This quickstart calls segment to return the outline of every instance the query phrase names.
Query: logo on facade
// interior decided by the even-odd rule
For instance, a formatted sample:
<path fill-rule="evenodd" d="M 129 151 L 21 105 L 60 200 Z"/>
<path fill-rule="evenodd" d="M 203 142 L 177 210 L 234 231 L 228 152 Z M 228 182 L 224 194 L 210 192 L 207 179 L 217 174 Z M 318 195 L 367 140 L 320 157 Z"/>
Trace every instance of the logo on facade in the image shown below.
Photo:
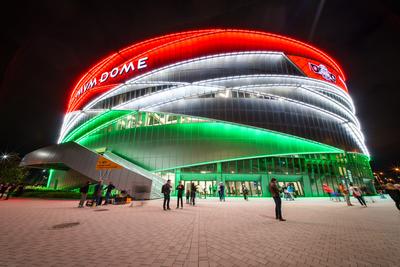
<path fill-rule="evenodd" d="M 129 62 L 120 67 L 114 67 L 112 70 L 104 72 L 99 77 L 95 77 L 90 80 L 80 87 L 78 91 L 76 92 L 75 97 L 76 98 L 80 97 L 82 94 L 96 86 L 107 81 L 107 80 L 115 78 L 121 75 L 122 75 L 135 71 L 143 69 L 147 67 L 147 63 L 148 57 L 144 57 L 139 59 L 138 58 L 137 62 Z"/>
<path fill-rule="evenodd" d="M 329 71 L 326 66 L 325 66 L 322 64 L 317 65 L 310 62 L 309 63 L 310 70 L 311 70 L 315 73 L 321 75 L 325 80 L 336 83 L 336 79 L 335 75 L 330 72 Z"/>

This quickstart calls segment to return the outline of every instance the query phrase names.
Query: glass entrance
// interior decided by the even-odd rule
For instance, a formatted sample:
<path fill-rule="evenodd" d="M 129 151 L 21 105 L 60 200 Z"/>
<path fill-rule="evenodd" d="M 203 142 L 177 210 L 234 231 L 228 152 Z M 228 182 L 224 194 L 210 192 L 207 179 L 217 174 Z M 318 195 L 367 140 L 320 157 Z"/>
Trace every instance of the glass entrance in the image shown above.
<path fill-rule="evenodd" d="M 225 184 L 225 192 L 226 196 L 243 196 L 243 185 L 247 188 L 249 192 L 248 196 L 259 197 L 262 195 L 261 184 L 260 182 L 256 181 L 226 181 Z"/>
<path fill-rule="evenodd" d="M 303 197 L 304 195 L 303 187 L 301 183 L 302 182 L 296 181 L 298 182 L 278 182 L 278 184 L 281 189 L 285 187 L 287 188 L 289 184 L 293 186 L 294 186 L 294 197 Z"/>
<path fill-rule="evenodd" d="M 190 189 L 191 183 L 193 183 L 196 185 L 197 189 L 197 197 L 202 198 L 206 198 L 212 196 L 217 196 L 218 194 L 218 185 L 216 181 L 184 181 L 185 189 L 185 193 L 188 188 Z"/>

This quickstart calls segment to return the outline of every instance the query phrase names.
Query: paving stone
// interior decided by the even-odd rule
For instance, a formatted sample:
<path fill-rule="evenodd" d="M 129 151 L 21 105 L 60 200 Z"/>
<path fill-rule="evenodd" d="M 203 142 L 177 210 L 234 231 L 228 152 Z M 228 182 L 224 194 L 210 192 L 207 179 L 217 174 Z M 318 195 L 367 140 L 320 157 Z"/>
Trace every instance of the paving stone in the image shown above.
<path fill-rule="evenodd" d="M 161 200 L 148 201 L 145 206 L 138 208 L 130 208 L 126 206 L 107 206 L 107 212 L 94 212 L 92 208 L 77 209 L 75 201 L 12 199 L 6 201 L 0 200 L 0 266 L 108 266 L 112 265 L 129 266 L 325 266 L 399 266 L 400 258 L 400 214 L 391 200 L 379 200 L 365 208 L 358 206 L 348 207 L 343 203 L 335 203 L 323 198 L 309 199 L 299 199 L 289 202 L 283 202 L 283 215 L 289 221 L 281 222 L 274 220 L 274 206 L 271 199 L 252 199 L 248 202 L 238 199 L 228 199 L 224 204 L 213 198 L 205 200 L 199 200 L 196 207 L 186 206 L 182 209 L 165 212 L 161 207 Z M 80 223 L 72 227 L 53 229 L 53 226 L 73 222 Z"/>

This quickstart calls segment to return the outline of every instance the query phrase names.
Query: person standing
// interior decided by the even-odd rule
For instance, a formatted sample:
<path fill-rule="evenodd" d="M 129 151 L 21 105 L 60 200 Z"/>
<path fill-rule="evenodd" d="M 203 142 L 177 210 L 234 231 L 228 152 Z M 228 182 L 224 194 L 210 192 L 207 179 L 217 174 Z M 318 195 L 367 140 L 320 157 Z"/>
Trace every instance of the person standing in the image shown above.
<path fill-rule="evenodd" d="M 168 179 L 166 183 L 162 186 L 162 192 L 164 196 L 163 209 L 166 210 L 170 210 L 170 205 L 169 207 L 170 199 L 171 185 L 171 181 Z"/>
<path fill-rule="evenodd" d="M 347 206 L 353 206 L 353 205 L 350 200 L 349 193 L 345 186 L 341 183 L 340 182 L 338 188 L 340 192 L 344 197 L 347 203 Z"/>
<path fill-rule="evenodd" d="M 93 196 L 93 205 L 99 206 L 101 205 L 102 189 L 103 185 L 103 181 L 100 179 L 98 183 L 96 185 L 94 189 Z"/>
<path fill-rule="evenodd" d="M 179 184 L 176 188 L 177 192 L 177 207 L 176 207 L 178 210 L 179 206 L 179 202 L 180 204 L 182 210 L 183 208 L 183 201 L 184 185 L 183 186 L 182 182 L 181 180 Z"/>
<path fill-rule="evenodd" d="M 112 190 L 116 189 L 115 188 L 115 186 L 113 185 L 111 181 L 110 181 L 108 186 L 106 188 L 105 200 L 104 205 L 110 204 L 109 203 L 109 201 Z"/>
<path fill-rule="evenodd" d="M 282 200 L 281 202 L 280 191 L 277 185 L 277 180 L 274 178 L 272 178 L 270 183 L 269 186 L 269 190 L 274 200 L 275 204 L 275 211 L 276 219 L 280 221 L 286 221 L 282 216 L 281 206 Z"/>
<path fill-rule="evenodd" d="M 392 198 L 395 203 L 396 207 L 400 210 L 400 190 L 395 187 L 392 183 L 387 183 L 385 186 L 386 193 Z"/>
<path fill-rule="evenodd" d="M 293 183 L 289 183 L 287 190 L 291 201 L 294 201 L 294 193 L 295 189 L 294 191 L 295 188 Z"/>
<path fill-rule="evenodd" d="M 6 200 L 8 200 L 11 194 L 15 190 L 16 186 L 15 184 L 11 184 L 8 188 L 7 195 L 5 199 Z"/>
<path fill-rule="evenodd" d="M 353 197 L 357 198 L 357 199 L 360 203 L 362 206 L 367 207 L 367 205 L 362 195 L 362 193 L 360 189 L 356 186 L 355 187 L 352 183 L 348 184 L 350 185 L 350 190 L 352 191 Z"/>
<path fill-rule="evenodd" d="M 248 194 L 249 192 L 246 186 L 245 185 L 245 184 L 242 185 L 242 189 L 243 195 L 245 200 L 248 201 Z"/>
<path fill-rule="evenodd" d="M 83 208 L 84 206 L 84 202 L 86 201 L 87 195 L 89 188 L 90 183 L 88 180 L 85 185 L 80 188 L 81 198 L 79 203 L 78 208 Z"/>
<path fill-rule="evenodd" d="M 195 202 L 197 187 L 194 182 L 192 182 L 191 187 L 191 196 L 190 201 L 193 206 L 195 206 Z"/>
<path fill-rule="evenodd" d="M 206 185 L 205 187 L 204 185 L 203 191 L 204 199 L 206 199 L 207 193 Z"/>
<path fill-rule="evenodd" d="M 223 183 L 221 182 L 220 181 L 219 190 L 219 195 L 220 201 L 224 201 L 225 203 L 225 187 Z"/>
<path fill-rule="evenodd" d="M 189 186 L 190 188 L 189 184 L 187 184 L 186 197 L 186 204 L 190 204 L 190 196 L 191 194 L 190 190 Z"/>
<path fill-rule="evenodd" d="M 0 195 L 1 193 L 0 199 L 2 199 L 4 194 L 6 191 L 9 185 L 7 184 L 2 184 L 0 190 Z"/>

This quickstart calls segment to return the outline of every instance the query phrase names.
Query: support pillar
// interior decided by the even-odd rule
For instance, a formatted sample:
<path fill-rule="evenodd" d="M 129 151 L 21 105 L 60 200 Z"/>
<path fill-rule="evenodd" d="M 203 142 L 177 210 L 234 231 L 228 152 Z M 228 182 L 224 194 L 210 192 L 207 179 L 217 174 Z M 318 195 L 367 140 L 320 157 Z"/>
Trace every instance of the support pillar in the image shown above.
<path fill-rule="evenodd" d="M 311 197 L 313 196 L 311 188 L 310 177 L 307 175 L 303 175 L 302 178 L 303 184 L 303 188 L 305 197 Z"/>
<path fill-rule="evenodd" d="M 261 174 L 261 183 L 262 193 L 262 197 L 271 197 L 271 194 L 269 190 L 269 185 L 271 177 L 267 174 L 263 174 L 262 176 Z"/>

